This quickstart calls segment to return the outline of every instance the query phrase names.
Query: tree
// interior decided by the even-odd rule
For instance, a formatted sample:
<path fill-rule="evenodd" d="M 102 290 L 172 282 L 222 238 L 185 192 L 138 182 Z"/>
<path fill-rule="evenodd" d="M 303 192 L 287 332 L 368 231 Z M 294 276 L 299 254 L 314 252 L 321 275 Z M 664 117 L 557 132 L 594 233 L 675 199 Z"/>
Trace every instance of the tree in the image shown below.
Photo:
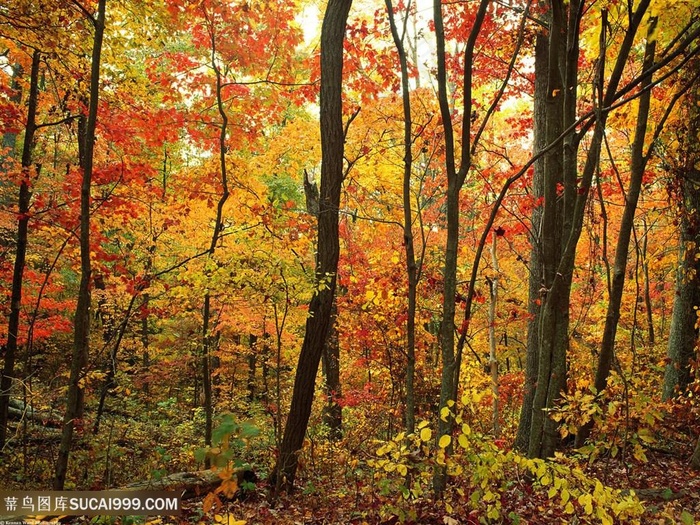
<path fill-rule="evenodd" d="M 527 451 L 529 445 L 532 416 L 532 409 L 537 382 L 539 359 L 539 336 L 540 292 L 542 285 L 542 256 L 541 235 L 542 206 L 538 203 L 544 197 L 544 159 L 541 158 L 534 163 L 531 187 L 533 197 L 537 203 L 531 211 L 530 226 L 530 247 L 528 286 L 528 312 L 529 316 L 527 332 L 525 373 L 523 399 L 514 446 L 521 451 Z M 541 151 L 547 146 L 546 129 L 547 70 L 549 44 L 548 37 L 540 29 L 535 36 L 534 65 L 535 71 L 533 105 L 533 153 Z"/>
<path fill-rule="evenodd" d="M 471 143 L 472 87 L 473 63 L 475 45 L 487 12 L 488 0 L 481 0 L 464 50 L 464 66 L 463 103 L 461 125 L 461 151 L 456 155 L 452 111 L 449 100 L 446 64 L 445 31 L 442 12 L 442 1 L 434 0 L 434 22 L 437 46 L 437 70 L 438 98 L 444 133 L 447 184 L 446 207 L 446 224 L 447 234 L 443 275 L 443 301 L 440 334 L 440 344 L 442 360 L 442 376 L 439 409 L 441 413 L 455 397 L 459 374 L 460 363 L 455 354 L 455 298 L 457 290 L 457 266 L 460 219 L 460 194 L 471 164 Z M 450 434 L 454 423 L 452 419 L 440 417 L 438 425 L 438 438 Z M 437 469 L 434 478 L 435 493 L 443 493 L 446 483 L 446 472 L 442 469 Z"/>
<path fill-rule="evenodd" d="M 38 102 L 40 64 L 41 54 L 37 49 L 32 52 L 32 62 L 30 74 L 30 87 L 27 102 L 27 113 L 21 162 L 21 169 L 22 173 L 19 191 L 17 217 L 17 246 L 15 256 L 7 337 L 7 341 L 4 347 L 4 363 L 0 383 L 0 450 L 2 450 L 6 440 L 8 410 L 18 346 L 18 338 L 20 326 L 20 312 L 22 300 L 22 291 L 27 250 L 29 217 L 29 208 L 31 197 L 32 159 L 35 142 L 34 136 L 37 129 L 36 117 Z"/>
<path fill-rule="evenodd" d="M 105 24 L 106 0 L 99 0 L 96 16 L 91 14 L 78 4 L 94 28 L 93 45 L 90 74 L 90 89 L 87 115 L 81 118 L 85 124 L 80 139 L 83 143 L 80 161 L 82 176 L 80 204 L 80 238 L 81 276 L 74 322 L 74 335 L 70 374 L 66 403 L 61 442 L 56 463 L 53 490 L 62 490 L 64 486 L 75 425 L 82 416 L 84 401 L 81 382 L 83 370 L 87 362 L 89 347 L 90 319 L 90 287 L 91 265 L 90 227 L 91 201 L 91 184 L 93 172 L 93 160 L 100 88 L 100 65 Z"/>
<path fill-rule="evenodd" d="M 222 190 L 217 203 L 214 227 L 208 251 L 208 262 L 213 263 L 213 258 L 224 226 L 223 215 L 224 206 L 229 196 L 229 191 L 226 156 L 227 148 L 228 118 L 222 93 L 224 78 L 217 54 L 217 31 L 215 23 L 203 5 L 204 15 L 210 40 L 211 52 L 211 61 L 210 65 L 215 74 L 215 85 L 216 107 L 220 117 L 218 144 L 219 166 L 219 172 Z M 207 287 L 204 297 L 202 313 L 202 344 L 201 365 L 204 397 L 205 419 L 205 446 L 211 446 L 213 413 L 212 388 L 212 383 L 210 367 L 212 349 L 215 339 L 211 332 L 211 297 Z"/>
<path fill-rule="evenodd" d="M 668 344 L 667 363 L 663 381 L 662 398 L 667 400 L 684 391 L 693 380 L 691 369 L 692 360 L 697 359 L 698 341 L 698 314 L 700 306 L 700 259 L 697 254 L 700 241 L 700 93 L 697 73 L 700 60 L 697 56 L 689 63 L 684 82 L 688 91 L 681 108 L 685 116 L 678 128 L 678 160 L 671 166 L 674 192 L 677 198 L 680 220 L 680 242 L 673 308 Z M 700 467 L 700 440 L 693 461 Z"/>
<path fill-rule="evenodd" d="M 545 160 L 544 206 L 542 224 L 543 281 L 539 330 L 538 359 L 538 373 L 533 403 L 528 454 L 534 457 L 548 457 L 553 454 L 557 441 L 556 423 L 546 416 L 545 409 L 553 407 L 566 385 L 566 375 L 568 339 L 568 318 L 572 280 L 578 243 L 581 235 L 588 194 L 600 155 L 607 119 L 615 103 L 641 81 L 639 76 L 622 89 L 620 88 L 627 61 L 633 48 L 638 30 L 645 18 L 649 2 L 643 1 L 629 17 L 629 25 L 623 31 L 623 38 L 616 50 L 617 57 L 608 76 L 605 70 L 607 45 L 604 35 L 608 26 L 607 11 L 603 11 L 597 62 L 598 70 L 594 87 L 593 109 L 578 131 L 574 132 L 576 106 L 575 102 L 579 57 L 579 34 L 583 13 L 580 9 L 582 4 L 569 3 L 568 22 L 562 3 L 555 1 L 550 4 L 551 14 L 547 101 L 549 109 L 547 120 L 547 141 L 551 146 L 564 138 L 562 151 L 553 154 L 553 149 Z M 578 169 L 577 152 L 581 139 L 592 127 L 592 133 L 582 170 Z M 559 183 L 563 186 L 561 198 L 563 210 L 559 210 Z M 568 35 L 567 44 L 558 37 L 564 34 Z M 561 230 L 561 240 L 556 238 Z"/>
<path fill-rule="evenodd" d="M 639 87 L 643 90 L 639 103 L 634 138 L 631 149 L 630 170 L 630 180 L 625 196 L 625 205 L 619 228 L 612 278 L 608 280 L 610 284 L 608 304 L 598 363 L 595 376 L 594 385 L 597 392 L 605 390 L 610 372 L 613 364 L 616 333 L 620 315 L 630 242 L 645 169 L 652 152 L 651 149 L 644 151 L 651 97 L 652 75 L 647 75 Z M 647 30 L 647 40 L 643 63 L 644 70 L 650 69 L 654 61 L 656 42 L 653 36 L 656 29 L 656 18 L 651 18 Z M 576 445 L 580 447 L 584 444 L 592 427 L 592 420 L 579 430 L 576 437 Z M 662 122 L 657 130 L 663 126 Z"/>
<path fill-rule="evenodd" d="M 420 269 L 416 259 L 413 229 L 413 194 L 411 188 L 413 164 L 412 146 L 414 141 L 413 137 L 411 103 L 407 54 L 404 44 L 409 15 L 412 9 L 412 5 L 410 1 L 406 7 L 401 34 L 399 32 L 395 18 L 394 8 L 391 0 L 385 0 L 392 37 L 398 53 L 401 75 L 401 86 L 404 122 L 404 129 L 403 146 L 404 150 L 403 167 L 403 241 L 405 249 L 406 275 L 408 288 L 406 312 L 406 430 L 409 434 L 415 431 L 415 388 L 416 350 L 416 322 L 417 288 L 420 277 Z"/>
<path fill-rule="evenodd" d="M 316 275 L 316 291 L 309 305 L 309 313 L 306 323 L 304 339 L 299 357 L 290 408 L 278 457 L 271 479 L 274 489 L 292 489 L 298 464 L 297 454 L 303 443 L 314 397 L 315 381 L 320 360 L 330 327 L 339 256 L 338 214 L 343 176 L 344 129 L 342 115 L 343 44 L 346 24 L 352 0 L 329 0 L 324 17 L 321 35 L 321 52 L 320 119 L 322 159 L 318 227 Z"/>

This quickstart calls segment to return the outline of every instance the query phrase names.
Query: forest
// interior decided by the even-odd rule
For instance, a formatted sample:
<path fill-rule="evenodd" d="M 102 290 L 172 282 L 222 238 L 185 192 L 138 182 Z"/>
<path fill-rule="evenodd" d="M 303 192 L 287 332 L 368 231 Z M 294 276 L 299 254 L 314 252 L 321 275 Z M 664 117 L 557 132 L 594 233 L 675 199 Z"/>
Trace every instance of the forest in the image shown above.
<path fill-rule="evenodd" d="M 93 524 L 620 524 L 692 524 L 700 521 L 700 79 L 700 4 L 693 0 L 151 0 L 4 0 L 0 13 L 0 490 L 106 490 L 132 487 L 169 488 L 184 495 L 179 517 L 111 516 L 48 519 Z"/>

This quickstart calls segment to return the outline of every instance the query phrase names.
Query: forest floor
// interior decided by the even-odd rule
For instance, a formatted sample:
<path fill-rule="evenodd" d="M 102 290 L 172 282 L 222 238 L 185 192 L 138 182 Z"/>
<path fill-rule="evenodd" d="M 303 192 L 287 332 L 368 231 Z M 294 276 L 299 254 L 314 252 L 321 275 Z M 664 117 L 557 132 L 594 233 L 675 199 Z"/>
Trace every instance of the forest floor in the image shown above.
<path fill-rule="evenodd" d="M 150 525 L 161 523 L 195 523 L 231 525 L 345 525 L 393 525 L 401 522 L 397 516 L 381 510 L 379 500 L 369 501 L 366 496 L 358 497 L 321 491 L 309 492 L 300 491 L 290 495 L 282 495 L 274 506 L 269 503 L 262 486 L 245 501 L 231 501 L 216 511 L 202 516 L 202 498 L 184 502 L 184 512 L 177 522 L 164 519 L 151 521 Z M 607 485 L 625 490 L 633 488 L 646 508 L 641 524 L 674 524 L 700 523 L 700 474 L 690 468 L 687 457 L 675 456 L 662 451 L 647 451 L 648 462 L 626 465 L 618 459 L 601 459 L 588 472 Z M 483 523 L 497 523 L 527 525 L 542 525 L 579 523 L 579 517 L 569 515 L 543 492 L 534 491 L 526 480 L 511 485 L 510 491 L 503 495 L 503 521 L 479 521 L 485 518 L 474 513 L 460 514 L 457 508 L 448 514 L 442 505 L 429 500 L 417 500 L 411 505 L 417 517 L 402 522 L 411 525 L 469 525 Z M 516 519 L 507 517 L 512 512 Z"/>

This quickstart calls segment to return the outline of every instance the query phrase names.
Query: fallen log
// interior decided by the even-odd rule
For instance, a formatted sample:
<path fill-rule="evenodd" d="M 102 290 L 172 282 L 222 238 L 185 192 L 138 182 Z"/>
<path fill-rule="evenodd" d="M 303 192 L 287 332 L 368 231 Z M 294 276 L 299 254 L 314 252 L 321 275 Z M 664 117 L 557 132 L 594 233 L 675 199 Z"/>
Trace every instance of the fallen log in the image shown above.
<path fill-rule="evenodd" d="M 127 485 L 122 489 L 129 490 L 166 490 L 176 492 L 180 494 L 181 499 L 189 499 L 204 495 L 215 490 L 223 482 L 218 472 L 210 470 L 203 471 L 174 473 L 163 477 L 157 480 L 151 480 L 136 482 Z M 236 497 L 245 497 L 246 493 L 246 487 L 257 482 L 259 478 L 251 468 L 240 468 L 235 471 L 238 487 L 240 487 Z"/>
<path fill-rule="evenodd" d="M 689 493 L 683 489 L 677 492 L 667 487 L 668 488 L 642 488 L 626 489 L 622 490 L 622 494 L 626 496 L 629 495 L 631 490 L 634 490 L 636 496 L 641 500 L 646 501 L 651 500 L 666 501 L 670 501 L 683 498 Z"/>
<path fill-rule="evenodd" d="M 158 479 L 142 481 L 129 484 L 124 488 L 130 490 L 166 490 L 180 493 L 181 499 L 189 499 L 207 494 L 215 489 L 221 484 L 222 480 L 217 472 L 209 470 L 204 471 L 190 472 L 183 472 L 171 474 Z"/>
<path fill-rule="evenodd" d="M 40 411 L 35 409 L 30 405 L 25 405 L 25 403 L 19 400 L 11 398 L 9 401 L 8 412 L 10 419 L 20 421 L 25 418 L 46 427 L 59 428 L 62 426 L 62 419 L 60 415 L 52 411 Z"/>

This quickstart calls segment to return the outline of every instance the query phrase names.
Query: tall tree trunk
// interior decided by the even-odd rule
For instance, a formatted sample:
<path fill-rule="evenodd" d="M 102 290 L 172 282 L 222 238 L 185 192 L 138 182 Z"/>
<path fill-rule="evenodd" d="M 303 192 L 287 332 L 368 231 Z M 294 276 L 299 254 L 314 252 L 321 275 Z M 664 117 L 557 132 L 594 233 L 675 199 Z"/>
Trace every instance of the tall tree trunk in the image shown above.
<path fill-rule="evenodd" d="M 618 87 L 638 30 L 650 1 L 642 0 L 635 11 L 629 14 L 629 26 L 618 49 L 616 61 L 605 85 L 605 66 L 607 14 L 604 10 L 599 45 L 600 52 L 597 60 L 595 121 L 565 140 L 563 169 L 564 179 L 563 199 L 564 203 L 562 246 L 561 256 L 555 258 L 553 267 L 548 259 L 554 252 L 549 245 L 550 241 L 543 235 L 545 279 L 545 294 L 540 325 L 540 349 L 538 378 L 532 412 L 532 421 L 528 454 L 533 457 L 549 457 L 554 453 L 558 438 L 556 423 L 546 416 L 545 409 L 553 407 L 566 385 L 566 364 L 568 341 L 568 310 L 577 246 L 582 232 L 587 200 L 600 155 L 608 114 L 613 103 L 619 96 Z M 566 60 L 563 70 L 565 75 L 563 117 L 567 124 L 575 113 L 575 92 L 578 57 L 578 35 L 583 3 L 571 1 L 569 5 L 568 37 Z M 545 183 L 545 207 L 543 221 L 543 232 L 559 226 L 551 221 L 554 206 L 550 200 L 557 198 L 556 186 L 552 187 L 553 178 Z M 576 158 L 578 142 L 590 125 L 594 126 L 583 169 L 578 177 Z M 557 24 L 564 31 L 563 18 L 559 21 L 563 8 L 561 0 L 552 0 L 552 34 Z M 557 98 L 560 92 L 550 91 L 548 97 Z M 553 61 L 551 48 L 549 70 L 558 60 Z M 554 165 L 559 161 L 552 158 Z"/>
<path fill-rule="evenodd" d="M 541 220 L 541 279 L 538 291 L 540 306 L 536 325 L 531 325 L 538 333 L 528 337 L 537 342 L 537 365 L 536 387 L 533 393 L 530 417 L 531 424 L 529 433 L 528 454 L 533 456 L 550 454 L 556 440 L 556 431 L 543 409 L 552 405 L 566 385 L 566 358 L 568 343 L 570 274 L 559 274 L 558 269 L 564 249 L 564 242 L 573 227 L 571 217 L 576 197 L 576 138 L 570 134 L 545 156 L 542 169 L 543 201 Z M 547 49 L 546 91 L 540 94 L 546 96 L 544 101 L 545 115 L 543 132 L 547 146 L 556 142 L 575 119 L 578 49 L 579 1 L 573 1 L 568 4 L 555 0 L 550 3 L 549 39 Z M 557 275 L 561 278 L 562 292 L 555 294 L 552 288 Z M 550 451 L 543 453 L 543 448 Z"/>
<path fill-rule="evenodd" d="M 668 363 L 665 371 L 662 394 L 664 401 L 684 390 L 693 379 L 691 372 L 691 360 L 697 357 L 698 330 L 697 325 L 698 321 L 697 310 L 700 306 L 700 260 L 697 256 L 700 244 L 700 144 L 697 138 L 700 133 L 700 95 L 695 78 L 696 85 L 690 87 L 683 107 L 687 113 L 684 129 L 680 138 L 679 165 L 674 168 L 680 205 L 680 251 L 672 318 L 668 344 Z M 691 78 L 700 64 L 700 60 L 696 57 L 688 68 Z"/>
<path fill-rule="evenodd" d="M 322 161 L 318 226 L 316 281 L 319 285 L 310 303 L 303 342 L 298 362 L 289 414 L 286 423 L 277 463 L 270 478 L 275 489 L 292 490 L 298 463 L 298 454 L 302 445 L 311 411 L 319 363 L 330 327 L 340 247 L 339 243 L 338 222 L 341 188 L 343 179 L 344 145 L 344 130 L 342 114 L 342 93 L 343 47 L 346 24 L 352 0 L 329 0 L 322 25 L 321 46 L 320 118 Z"/>
<path fill-rule="evenodd" d="M 410 1 L 406 8 L 406 14 L 403 21 L 402 35 L 399 33 L 394 16 L 394 9 L 391 0 L 385 0 L 393 40 L 399 56 L 401 75 L 404 124 L 403 193 L 403 235 L 406 260 L 406 271 L 408 292 L 407 303 L 406 348 L 406 411 L 405 426 L 408 433 L 413 433 L 415 429 L 415 390 L 414 386 L 416 361 L 415 348 L 415 321 L 417 302 L 417 286 L 420 274 L 420 270 L 416 260 L 414 238 L 412 228 L 413 221 L 411 179 L 413 161 L 412 150 L 413 139 L 412 134 L 412 119 L 409 78 L 407 57 L 404 42 L 411 6 Z"/>
<path fill-rule="evenodd" d="M 207 257 L 207 264 L 212 263 L 223 227 L 223 209 L 229 197 L 228 177 L 226 161 L 228 122 L 229 121 L 224 104 L 223 94 L 224 80 L 220 66 L 217 60 L 217 45 L 216 20 L 210 17 L 204 6 L 203 13 L 206 20 L 211 49 L 211 66 L 215 74 L 215 85 L 216 107 L 221 121 L 219 127 L 218 147 L 220 178 L 222 189 L 217 204 L 215 222 Z M 215 346 L 215 339 L 212 335 L 211 318 L 211 296 L 208 290 L 204 296 L 202 312 L 202 330 L 200 366 L 204 400 L 205 424 L 204 435 L 204 446 L 211 446 L 213 423 L 213 401 L 211 367 L 211 356 L 212 350 Z M 204 271 L 209 272 L 208 268 Z"/>
<path fill-rule="evenodd" d="M 538 202 L 532 210 L 531 223 L 531 248 L 529 266 L 528 309 L 529 316 L 527 334 L 526 366 L 523 399 L 516 438 L 514 446 L 521 451 L 527 451 L 530 437 L 534 396 L 537 380 L 539 360 L 539 334 L 541 291 L 544 287 L 541 236 L 542 207 Z M 546 126 L 546 108 L 548 53 L 549 42 L 546 35 L 538 34 L 536 38 L 535 51 L 535 84 L 534 107 L 534 154 L 547 147 Z M 537 202 L 544 194 L 544 159 L 541 158 L 535 162 L 533 170 L 532 195 Z"/>
<path fill-rule="evenodd" d="M 89 348 L 90 314 L 90 291 L 89 287 L 91 270 L 90 249 L 90 221 L 91 187 L 94 150 L 100 84 L 100 67 L 105 21 L 106 0 L 99 0 L 96 17 L 90 17 L 94 30 L 93 50 L 92 51 L 89 107 L 85 128 L 83 152 L 81 163 L 83 174 L 81 189 L 80 240 L 81 274 L 78 299 L 74 322 L 74 338 L 65 414 L 63 424 L 62 437 L 59 449 L 53 486 L 54 490 L 63 490 L 76 420 L 82 417 L 84 398 L 80 382 L 87 360 Z"/>
<path fill-rule="evenodd" d="M 457 288 L 457 268 L 460 222 L 460 193 L 465 181 L 471 162 L 472 69 L 476 40 L 480 32 L 489 4 L 489 0 L 481 0 L 465 49 L 464 71 L 463 114 L 461 125 L 461 150 L 458 158 L 456 157 L 452 110 L 449 102 L 447 81 L 445 36 L 441 0 L 435 0 L 433 4 L 436 41 L 438 98 L 443 127 L 446 163 L 447 186 L 446 205 L 446 227 L 447 233 L 443 274 L 443 301 L 442 310 L 443 316 L 440 329 L 440 339 L 442 363 L 440 402 L 438 414 L 455 399 L 458 386 L 460 360 L 455 351 L 455 300 Z M 436 495 L 442 494 L 446 485 L 446 468 L 436 468 L 433 478 L 433 488 Z M 437 440 L 444 435 L 451 435 L 454 424 L 454 417 L 438 418 Z M 462 330 L 466 330 L 466 326 L 462 326 Z"/>
<path fill-rule="evenodd" d="M 625 206 L 621 220 L 615 255 L 611 285 L 600 353 L 594 383 L 596 391 L 600 393 L 606 388 L 614 357 L 614 347 L 622 300 L 630 244 L 638 200 L 640 195 L 644 171 L 649 157 L 644 155 L 644 148 L 650 104 L 652 75 L 648 75 L 641 84 L 642 93 L 639 104 L 634 139 L 631 152 L 630 180 L 625 199 Z M 646 69 L 653 65 L 656 41 L 650 39 L 656 27 L 656 18 L 652 18 L 648 30 L 648 36 L 644 60 L 644 68 Z M 590 434 L 593 424 L 592 420 L 579 430 L 576 437 L 576 447 L 582 446 Z"/>
<path fill-rule="evenodd" d="M 34 144 L 34 135 L 37 128 L 36 119 L 38 100 L 38 87 L 40 63 L 40 52 L 35 50 L 32 57 L 29 97 L 27 103 L 27 116 L 23 149 L 21 163 L 22 174 L 18 199 L 17 230 L 17 240 L 12 284 L 10 310 L 7 339 L 3 349 L 4 361 L 0 382 L 0 452 L 5 444 L 7 433 L 8 410 L 17 352 L 22 295 L 23 278 L 26 256 L 28 236 L 29 208 L 31 196 L 30 188 L 32 171 L 31 167 Z M 13 67 L 13 73 L 20 70 Z"/>

